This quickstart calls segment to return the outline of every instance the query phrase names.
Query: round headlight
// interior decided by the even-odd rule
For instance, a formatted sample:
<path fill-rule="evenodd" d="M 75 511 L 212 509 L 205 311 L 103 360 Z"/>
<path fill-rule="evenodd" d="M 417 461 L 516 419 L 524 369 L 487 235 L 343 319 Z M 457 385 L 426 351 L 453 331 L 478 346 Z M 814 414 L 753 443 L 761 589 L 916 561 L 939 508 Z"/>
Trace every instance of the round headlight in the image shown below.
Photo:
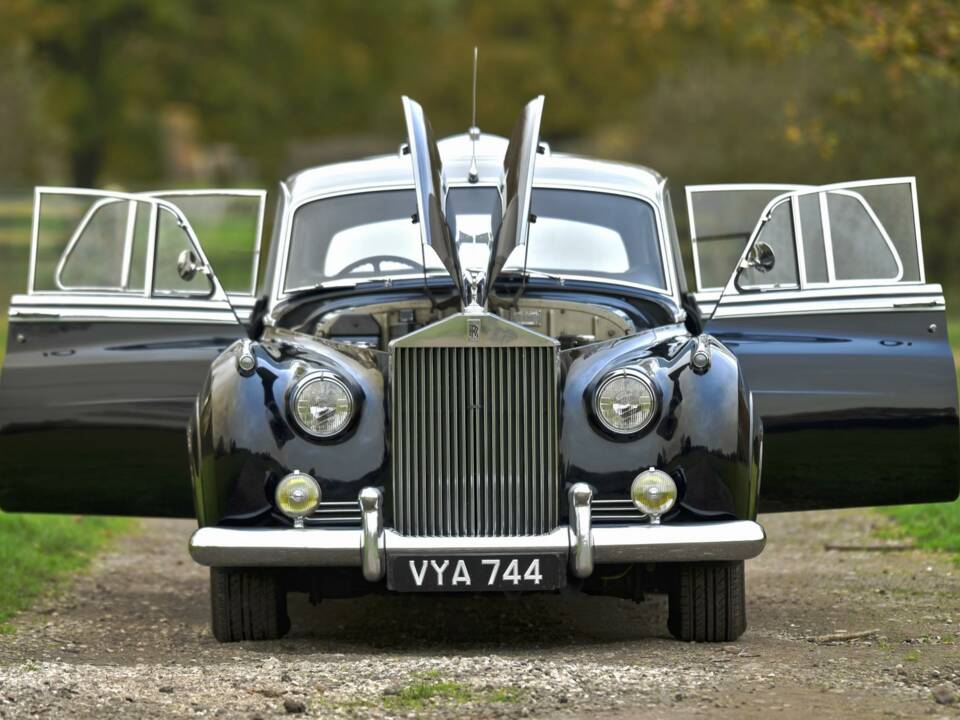
<path fill-rule="evenodd" d="M 637 508 L 643 513 L 649 516 L 654 524 L 658 523 L 660 516 L 669 511 L 675 503 L 677 498 L 677 486 L 673 479 L 666 472 L 651 468 L 639 474 L 634 480 L 631 486 L 631 498 Z"/>
<path fill-rule="evenodd" d="M 615 433 L 627 435 L 639 432 L 651 422 L 657 412 L 657 398 L 652 382 L 648 376 L 639 371 L 631 369 L 622 369 L 609 374 L 600 384 L 596 392 L 594 403 L 595 414 L 605 428 Z"/>
<path fill-rule="evenodd" d="M 321 492 L 318 484 L 314 478 L 307 474 L 296 471 L 285 476 L 278 484 L 275 495 L 276 504 L 279 510 L 289 517 L 300 518 L 312 514 L 320 502 Z"/>
<path fill-rule="evenodd" d="M 298 384 L 291 398 L 291 411 L 296 421 L 303 431 L 313 436 L 321 438 L 330 438 L 342 432 L 347 426 L 354 414 L 354 399 L 352 393 L 343 381 L 330 373 L 322 372 L 307 377 Z"/>

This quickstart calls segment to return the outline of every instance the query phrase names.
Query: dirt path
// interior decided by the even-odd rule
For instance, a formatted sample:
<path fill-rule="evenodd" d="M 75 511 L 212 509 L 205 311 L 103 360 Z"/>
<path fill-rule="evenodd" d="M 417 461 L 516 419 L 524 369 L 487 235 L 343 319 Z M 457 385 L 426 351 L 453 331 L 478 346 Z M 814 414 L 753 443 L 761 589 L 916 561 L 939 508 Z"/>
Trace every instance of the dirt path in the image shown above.
<path fill-rule="evenodd" d="M 933 687 L 947 700 L 960 689 L 960 570 L 946 558 L 917 551 L 886 553 L 824 551 L 824 542 L 870 542 L 871 525 L 885 521 L 871 513 L 835 512 L 763 517 L 770 539 L 762 558 L 748 563 L 749 629 L 741 642 L 723 647 L 676 643 L 665 636 L 665 603 L 657 597 L 642 604 L 588 597 L 471 598 L 383 597 L 325 603 L 319 607 L 293 602 L 294 634 L 281 642 L 219 646 L 208 632 L 207 572 L 191 563 L 184 550 L 190 522 L 144 521 L 142 534 L 125 541 L 125 552 L 107 555 L 62 598 L 17 618 L 15 634 L 0 638 L 0 717 L 273 717 L 305 706 L 309 717 L 410 717 L 422 714 L 451 717 L 636 717 L 682 718 L 714 714 L 742 717 L 897 716 L 960 717 L 960 701 L 942 705 L 934 699 Z M 806 638 L 838 631 L 875 629 L 878 637 L 839 644 L 818 644 Z"/>

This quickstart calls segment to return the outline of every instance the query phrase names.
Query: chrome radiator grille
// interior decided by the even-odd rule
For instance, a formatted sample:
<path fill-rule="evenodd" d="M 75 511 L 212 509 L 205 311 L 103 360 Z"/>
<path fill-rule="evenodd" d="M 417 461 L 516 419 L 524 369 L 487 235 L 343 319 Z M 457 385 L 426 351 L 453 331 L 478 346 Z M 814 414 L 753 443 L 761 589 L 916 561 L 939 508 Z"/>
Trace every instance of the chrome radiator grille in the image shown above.
<path fill-rule="evenodd" d="M 394 517 L 397 532 L 415 536 L 476 536 L 531 535 L 547 533 L 556 527 L 558 510 L 557 460 L 557 384 L 556 351 L 553 347 L 414 347 L 394 349 L 392 373 L 392 426 Z"/>

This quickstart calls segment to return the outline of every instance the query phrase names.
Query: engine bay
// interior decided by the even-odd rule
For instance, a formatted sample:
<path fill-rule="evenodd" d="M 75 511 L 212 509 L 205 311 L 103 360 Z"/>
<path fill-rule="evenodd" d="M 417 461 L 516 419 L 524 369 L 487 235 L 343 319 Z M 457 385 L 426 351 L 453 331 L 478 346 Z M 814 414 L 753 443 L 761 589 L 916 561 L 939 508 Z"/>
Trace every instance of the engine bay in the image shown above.
<path fill-rule="evenodd" d="M 490 311 L 504 319 L 558 340 L 561 350 L 633 334 L 647 326 L 618 308 L 597 303 L 537 298 L 533 297 L 512 301 L 490 300 Z M 312 313 L 297 329 L 318 338 L 372 349 L 387 350 L 389 342 L 459 312 L 457 307 L 441 308 L 425 298 L 367 305 Z"/>

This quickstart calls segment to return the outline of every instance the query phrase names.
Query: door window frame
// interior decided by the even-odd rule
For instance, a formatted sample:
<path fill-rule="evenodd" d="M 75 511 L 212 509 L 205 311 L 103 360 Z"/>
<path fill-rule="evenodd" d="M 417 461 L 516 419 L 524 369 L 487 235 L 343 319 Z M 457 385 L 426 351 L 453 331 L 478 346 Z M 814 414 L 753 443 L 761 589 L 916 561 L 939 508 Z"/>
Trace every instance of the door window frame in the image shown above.
<path fill-rule="evenodd" d="M 37 186 L 34 192 L 33 215 L 26 294 L 29 298 L 107 297 L 138 304 L 147 301 L 178 301 L 227 303 L 228 295 L 213 271 L 209 275 L 212 290 L 209 295 L 201 296 L 191 293 L 157 295 L 154 291 L 160 212 L 169 212 L 183 232 L 189 246 L 196 254 L 203 266 L 211 269 L 211 264 L 186 214 L 170 198 L 180 196 L 214 196 L 251 197 L 259 199 L 249 294 L 239 296 L 253 298 L 257 287 L 266 194 L 264 190 L 228 189 L 167 190 L 137 193 L 69 187 Z M 82 236 L 98 211 L 115 202 L 128 202 L 120 285 L 107 287 L 69 286 L 62 282 L 61 274 Z M 82 217 L 61 254 L 54 271 L 55 290 L 38 290 L 36 285 L 42 203 L 45 196 L 72 196 L 92 198 L 93 204 Z M 133 244 L 139 203 L 147 204 L 149 211 L 143 289 L 131 291 L 128 286 L 133 264 Z"/>
<path fill-rule="evenodd" d="M 727 295 L 753 295 L 759 292 L 778 292 L 775 288 L 765 290 L 761 288 L 744 291 L 737 287 L 736 279 L 750 251 L 757 241 L 770 216 L 771 211 L 784 202 L 791 202 L 794 250 L 798 265 L 799 287 L 785 292 L 802 292 L 809 290 L 876 287 L 926 284 L 917 199 L 916 182 L 915 177 L 900 177 L 838 183 L 785 192 L 769 201 L 750 235 L 749 239 L 718 300 L 720 303 Z M 898 271 L 894 278 L 836 279 L 836 275 L 827 201 L 829 193 L 840 193 L 858 198 L 881 234 L 896 263 Z M 915 237 L 918 265 L 918 280 L 903 280 L 903 262 L 887 231 L 866 199 L 856 192 L 856 188 L 887 186 L 889 185 L 909 185 L 913 215 L 913 229 Z M 827 282 L 811 282 L 807 281 L 799 203 L 800 196 L 818 195 L 828 278 Z"/>

